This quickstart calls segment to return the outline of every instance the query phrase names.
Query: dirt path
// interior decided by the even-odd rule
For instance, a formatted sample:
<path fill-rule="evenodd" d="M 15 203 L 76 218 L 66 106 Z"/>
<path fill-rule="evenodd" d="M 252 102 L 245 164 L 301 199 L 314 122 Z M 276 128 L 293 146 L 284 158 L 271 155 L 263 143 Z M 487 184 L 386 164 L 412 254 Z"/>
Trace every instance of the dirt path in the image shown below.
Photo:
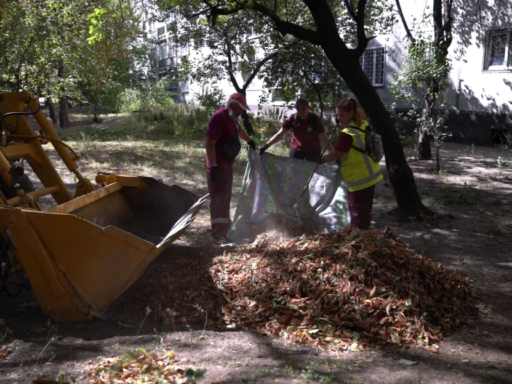
<path fill-rule="evenodd" d="M 412 346 L 352 352 L 335 355 L 314 348 L 287 343 L 280 339 L 260 336 L 243 330 L 205 328 L 206 319 L 195 322 L 180 319 L 171 324 L 156 322 L 153 312 L 146 316 L 147 303 L 135 301 L 135 297 L 155 283 L 159 271 L 166 270 L 173 284 L 194 284 L 194 267 L 209 263 L 216 252 L 208 244 L 208 210 L 204 211 L 183 237 L 160 256 L 141 279 L 112 306 L 109 319 L 78 326 L 51 323 L 33 304 L 28 294 L 15 300 L 2 296 L 0 304 L 1 329 L 9 329 L 6 335 L 11 353 L 0 361 L 0 383 L 30 383 L 33 375 L 55 376 L 62 371 L 68 381 L 72 375 L 79 382 L 86 382 L 87 361 L 95 361 L 98 356 L 116 356 L 136 348 L 173 350 L 183 364 L 207 368 L 207 372 L 197 383 L 291 383 L 510 383 L 512 375 L 512 257 L 511 252 L 512 210 L 510 189 L 512 185 L 512 152 L 497 148 L 445 144 L 442 150 L 443 170 L 439 176 L 434 172 L 435 162 L 410 161 L 423 201 L 435 212 L 452 215 L 454 218 L 426 223 L 402 223 L 387 213 L 395 207 L 391 188 L 386 180 L 378 185 L 373 219 L 378 230 L 388 226 L 396 229 L 402 239 L 431 259 L 471 277 L 482 294 L 481 313 L 472 326 L 464 328 L 449 336 L 440 344 L 437 351 Z"/>

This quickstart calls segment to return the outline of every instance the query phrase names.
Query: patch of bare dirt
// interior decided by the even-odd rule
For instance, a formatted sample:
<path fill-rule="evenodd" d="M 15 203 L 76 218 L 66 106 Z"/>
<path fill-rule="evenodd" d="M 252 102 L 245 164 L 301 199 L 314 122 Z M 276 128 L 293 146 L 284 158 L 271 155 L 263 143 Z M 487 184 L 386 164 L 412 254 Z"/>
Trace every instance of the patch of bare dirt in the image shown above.
<path fill-rule="evenodd" d="M 174 296 L 168 308 L 155 308 L 151 301 L 138 300 L 146 291 L 163 282 L 170 288 L 181 287 L 173 293 L 183 296 L 181 302 L 186 303 L 191 293 L 197 291 L 198 272 L 212 264 L 212 259 L 224 252 L 209 245 L 209 211 L 205 209 L 183 236 L 150 265 L 147 271 L 110 309 L 109 318 L 82 325 L 55 324 L 42 314 L 27 291 L 18 299 L 0 297 L 0 314 L 6 351 L 4 357 L 0 346 L 0 383 L 32 383 L 32 376 L 55 377 L 62 371 L 66 380 L 73 376 L 77 382 L 87 383 L 89 362 L 96 362 L 98 356 L 119 356 L 128 351 L 143 347 L 148 351 L 172 350 L 183 365 L 205 368 L 207 372 L 196 382 L 201 383 L 368 383 L 509 383 L 512 376 L 512 254 L 512 207 L 511 202 L 512 172 L 512 152 L 506 149 L 445 144 L 442 149 L 442 173 L 436 174 L 434 161 L 421 162 L 410 159 L 420 194 L 428 207 L 446 216 L 436 221 L 404 223 L 388 213 L 396 207 L 391 187 L 386 179 L 378 185 L 373 217 L 376 229 L 393 228 L 410 247 L 447 269 L 470 277 L 481 295 L 480 313 L 471 326 L 464 327 L 444 339 L 433 349 L 410 345 L 333 353 L 324 349 L 292 343 L 278 337 L 260 336 L 246 330 L 222 325 L 204 311 L 207 303 L 220 310 L 220 305 L 205 302 L 198 296 L 197 307 L 182 307 L 178 296 Z M 162 321 L 162 311 L 168 315 L 166 321 Z"/>

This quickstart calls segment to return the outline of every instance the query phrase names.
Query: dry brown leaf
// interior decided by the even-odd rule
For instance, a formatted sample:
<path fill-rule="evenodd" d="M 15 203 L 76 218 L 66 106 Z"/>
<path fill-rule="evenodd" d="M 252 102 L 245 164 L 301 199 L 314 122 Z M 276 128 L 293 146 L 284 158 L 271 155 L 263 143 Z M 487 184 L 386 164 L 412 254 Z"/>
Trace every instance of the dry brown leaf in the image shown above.
<path fill-rule="evenodd" d="M 0 350 L 0 358 L 4 358 L 8 356 L 10 353 L 10 352 L 7 346 L 6 346 L 1 349 Z"/>

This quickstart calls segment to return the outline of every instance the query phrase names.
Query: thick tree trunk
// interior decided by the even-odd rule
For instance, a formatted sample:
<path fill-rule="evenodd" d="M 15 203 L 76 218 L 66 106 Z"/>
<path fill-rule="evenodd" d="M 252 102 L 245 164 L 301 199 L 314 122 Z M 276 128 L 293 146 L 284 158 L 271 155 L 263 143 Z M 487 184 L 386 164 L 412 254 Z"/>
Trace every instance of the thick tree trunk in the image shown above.
<path fill-rule="evenodd" d="M 400 212 L 408 218 L 420 219 L 424 214 L 431 213 L 422 203 L 416 187 L 413 173 L 406 160 L 398 133 L 390 116 L 377 93 L 360 66 L 358 61 L 346 47 L 338 36 L 335 40 L 330 37 L 322 39 L 321 44 L 326 54 L 341 76 L 355 95 L 378 132 L 382 137 L 386 163 L 389 179 L 394 191 Z"/>
<path fill-rule="evenodd" d="M 60 126 L 62 129 L 69 128 L 70 124 L 69 125 L 68 108 L 67 98 L 63 95 L 60 99 L 59 104 L 59 118 Z"/>

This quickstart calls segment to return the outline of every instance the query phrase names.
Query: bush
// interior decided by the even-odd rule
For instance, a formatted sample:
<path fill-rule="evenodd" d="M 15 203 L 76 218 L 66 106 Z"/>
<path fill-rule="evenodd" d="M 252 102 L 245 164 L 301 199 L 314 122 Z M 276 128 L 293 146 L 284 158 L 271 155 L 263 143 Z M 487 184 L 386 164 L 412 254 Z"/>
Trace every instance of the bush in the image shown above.
<path fill-rule="evenodd" d="M 205 136 L 210 116 L 209 112 L 204 108 L 194 105 L 190 105 L 174 103 L 164 110 L 141 111 L 131 116 L 138 125 L 149 125 L 153 127 L 153 131 L 164 132 L 172 135 L 176 134 L 188 138 L 199 138 Z"/>

